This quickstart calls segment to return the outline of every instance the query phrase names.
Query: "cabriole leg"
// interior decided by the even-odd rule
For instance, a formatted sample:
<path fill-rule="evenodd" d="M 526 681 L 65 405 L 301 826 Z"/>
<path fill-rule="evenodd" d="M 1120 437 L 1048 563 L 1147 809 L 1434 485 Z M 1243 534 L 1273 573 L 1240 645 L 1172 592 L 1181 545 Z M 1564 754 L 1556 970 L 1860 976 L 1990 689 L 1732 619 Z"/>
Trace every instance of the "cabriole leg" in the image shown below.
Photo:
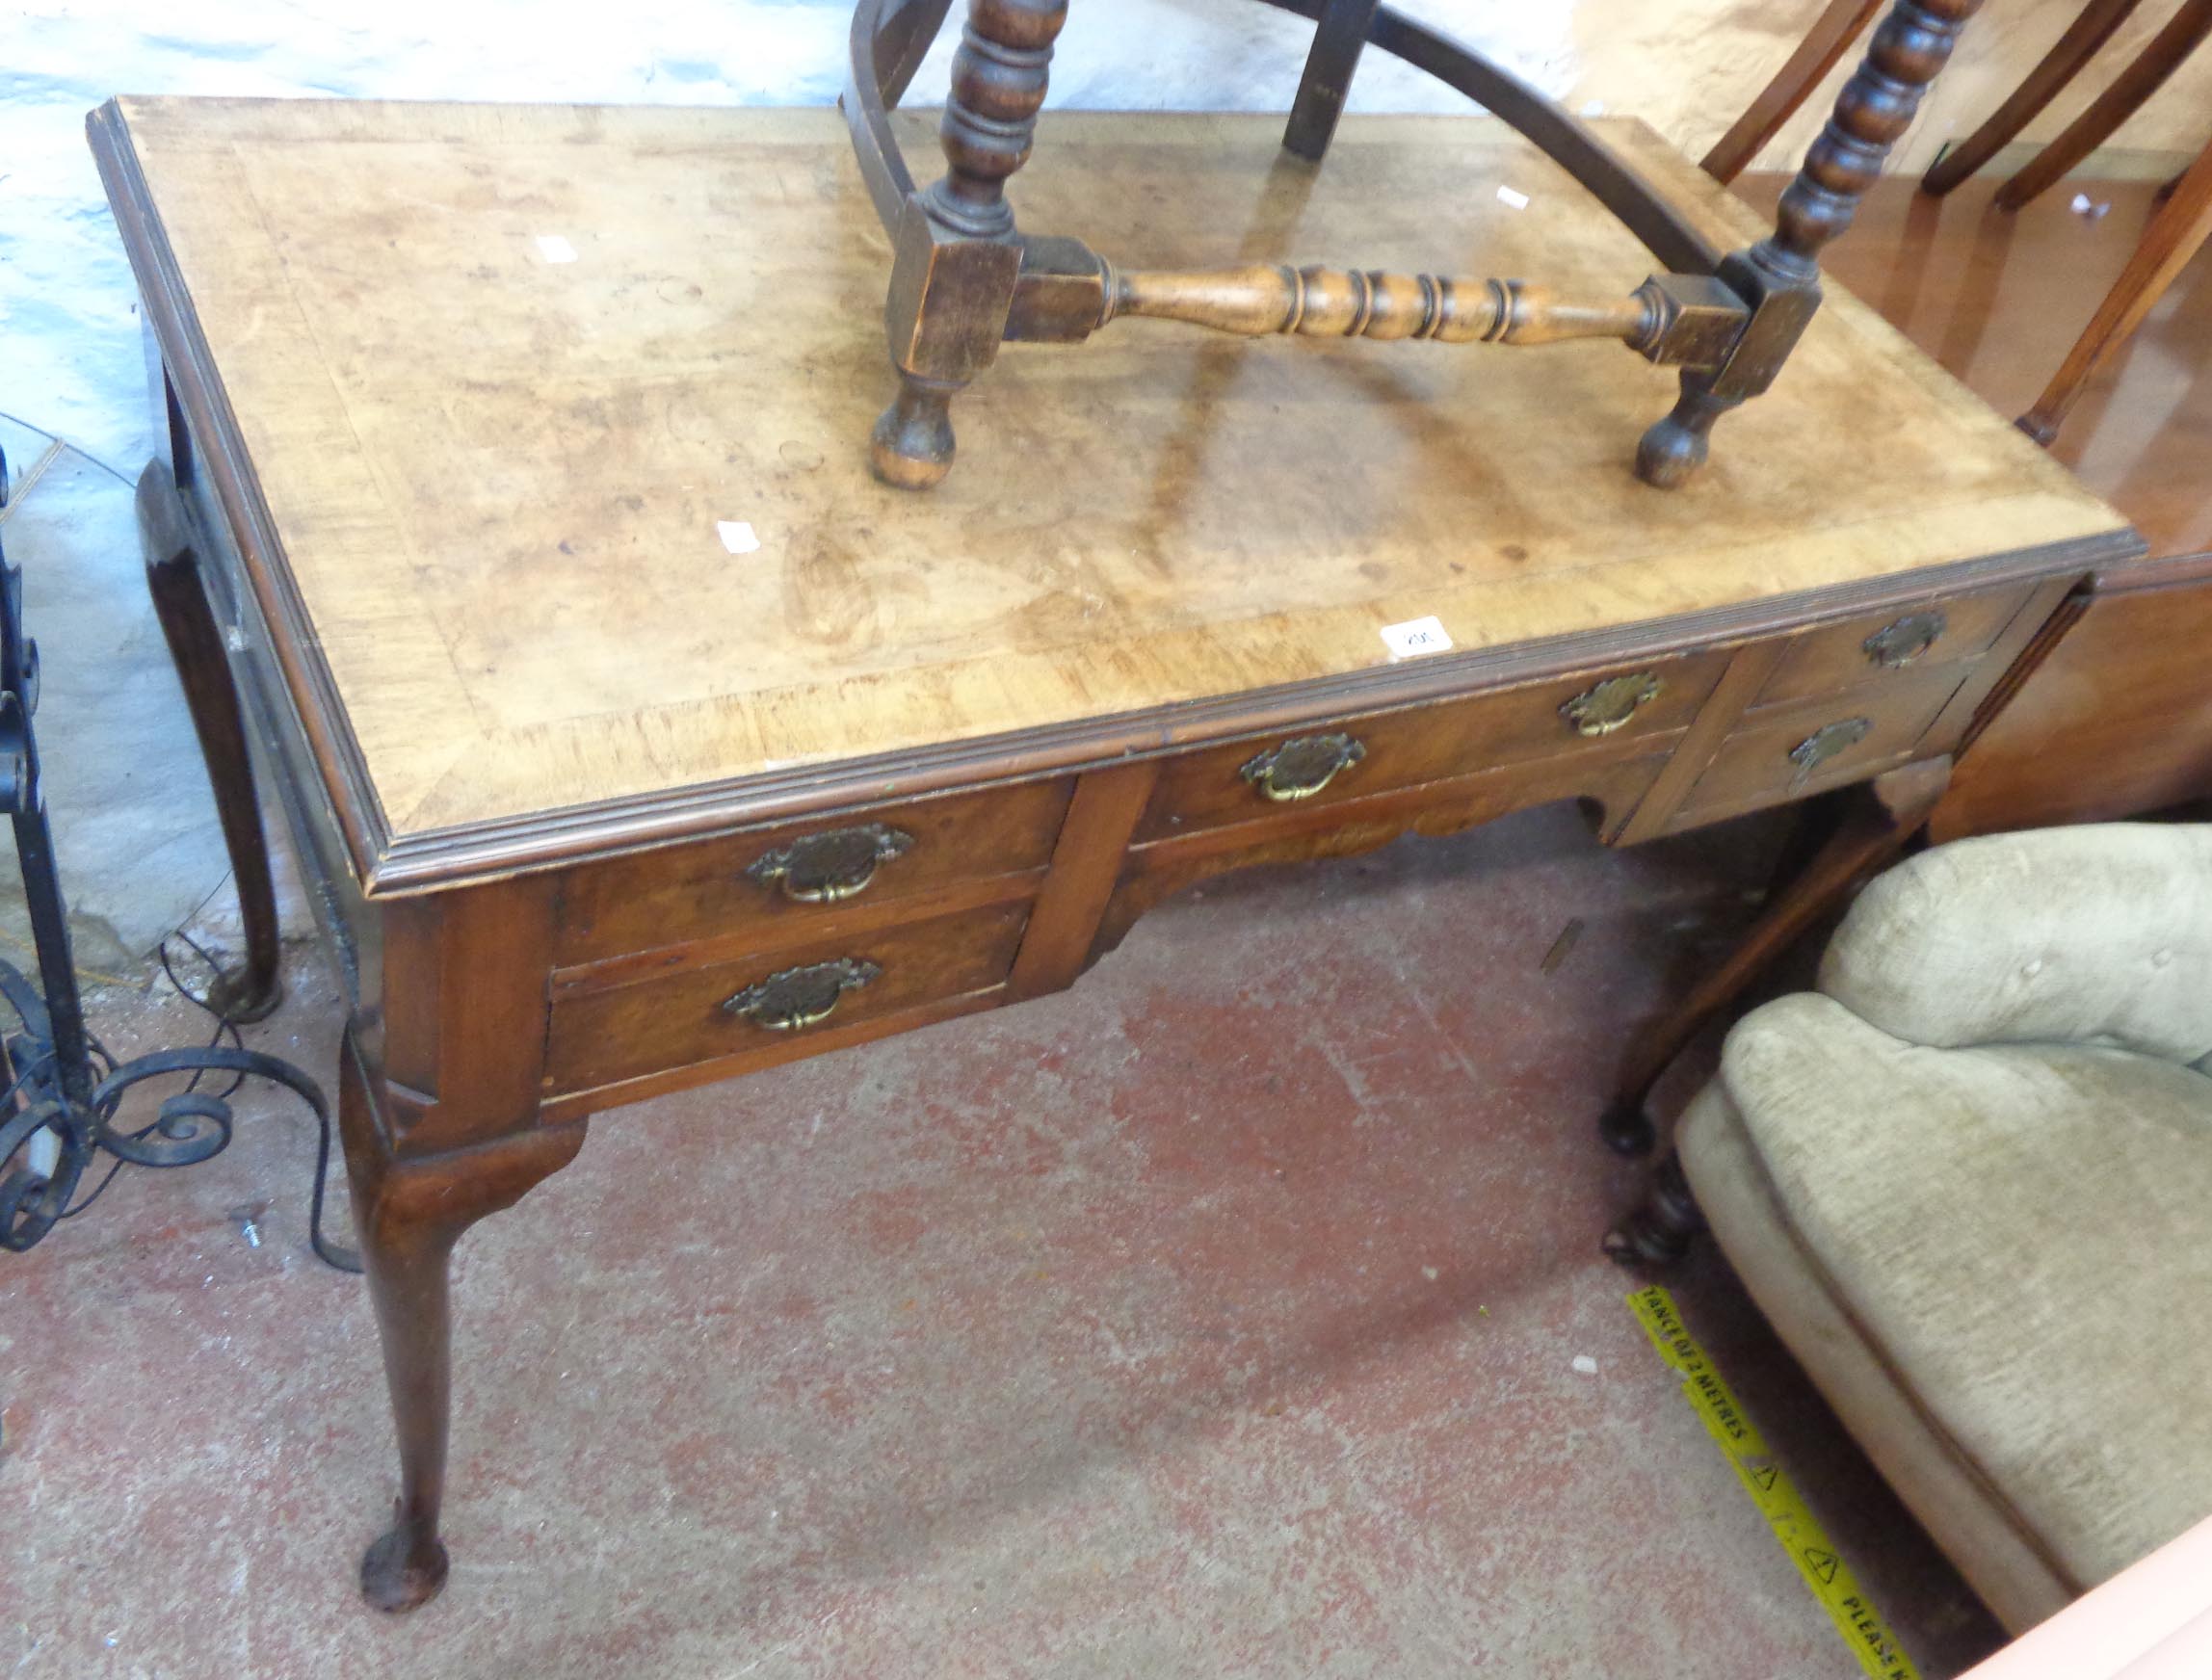
<path fill-rule="evenodd" d="M 435 1596 L 445 1582 L 449 1561 L 438 1531 L 448 1444 L 451 1332 L 448 1280 L 450 1254 L 458 1238 L 479 1219 L 512 1205 L 541 1180 L 575 1157 L 585 1137 L 584 1121 L 538 1130 L 420 1160 L 395 1158 L 351 1032 L 342 1057 L 340 1118 L 357 1233 L 379 1326 L 399 1449 L 401 1485 L 392 1527 L 369 1548 L 361 1567 L 362 1595 L 376 1608 L 396 1613 L 413 1610 Z"/>
<path fill-rule="evenodd" d="M 1625 1156 L 1647 1153 L 1657 1140 L 1647 1110 L 1650 1092 L 1684 1049 L 1806 932 L 1840 903 L 1856 881 L 1886 866 L 1926 825 L 1948 786 L 1951 761 L 1940 757 L 1905 766 L 1835 796 L 1842 811 L 1833 829 L 1800 873 L 1777 890 L 1726 958 L 1639 1037 L 1623 1063 L 1613 1104 L 1599 1120 L 1600 1135 L 1609 1147 Z"/>
<path fill-rule="evenodd" d="M 281 998 L 280 939 L 270 861 L 238 693 L 202 575 L 198 556 L 168 465 L 156 459 L 146 467 L 137 486 L 137 507 L 149 591 L 187 700 L 213 793 L 240 904 L 247 954 L 244 971 L 220 977 L 209 1002 L 222 1014 L 238 1021 L 257 1021 L 272 1012 Z"/>

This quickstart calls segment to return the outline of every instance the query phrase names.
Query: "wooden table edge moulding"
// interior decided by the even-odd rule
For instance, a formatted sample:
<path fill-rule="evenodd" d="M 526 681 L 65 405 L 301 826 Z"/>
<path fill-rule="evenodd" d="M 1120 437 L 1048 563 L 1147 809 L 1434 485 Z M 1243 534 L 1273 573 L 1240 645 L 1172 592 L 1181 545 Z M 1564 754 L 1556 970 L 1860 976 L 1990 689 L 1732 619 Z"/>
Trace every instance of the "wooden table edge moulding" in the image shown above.
<path fill-rule="evenodd" d="M 1749 944 L 1631 1055 L 1608 1141 L 1648 1150 L 1641 1086 L 1773 951 L 1922 823 L 1952 760 L 2064 622 L 2082 578 L 2141 549 L 2126 524 L 1849 299 L 1831 300 L 1772 399 L 1775 425 L 1672 495 L 1639 485 L 1514 501 L 1501 466 L 1490 546 L 1465 536 L 1470 488 L 1435 471 L 1424 427 L 1448 356 L 1372 376 L 1371 351 L 1147 344 L 1002 369 L 976 425 L 1032 425 L 1043 391 L 1190 419 L 1091 440 L 1070 418 L 1029 463 L 1000 450 L 923 498 L 873 485 L 849 421 L 882 400 L 873 325 L 845 311 L 877 262 L 869 201 L 829 114 L 126 98 L 93 113 L 90 132 L 157 348 L 165 449 L 140 485 L 149 571 L 214 779 L 249 923 L 239 1011 L 274 1002 L 276 944 L 254 784 L 255 754 L 285 810 L 351 1001 L 340 1098 L 348 1173 L 399 1433 L 401 1495 L 360 1578 L 371 1604 L 407 1611 L 438 1592 L 450 1378 L 449 1254 L 461 1234 L 575 1157 L 592 1113 L 1063 988 L 1161 900 L 1223 869 L 1339 854 L 1578 798 L 1607 842 L 1630 843 L 1803 800 L 1834 801 L 1840 822 L 1811 867 L 1774 893 Z M 1123 140 L 1185 163 L 1184 193 L 1244 191 L 1256 118 L 1066 117 L 1026 191 L 1130 218 L 1091 197 Z M 693 564 L 668 532 L 714 528 L 688 492 L 744 451 L 762 437 L 759 571 Z M 1470 401 L 1593 411 L 1620 436 L 1648 374 L 1617 381 L 1563 351 L 1539 382 L 1489 375 Z M 1418 175 L 1436 147 L 1496 146 L 1471 118 L 1350 121 L 1331 169 Z M 1351 468 L 1323 493 L 1272 453 L 1282 408 L 1364 391 L 1363 427 L 1308 443 Z M 834 272 L 733 371 L 707 328 L 752 331 L 715 288 L 788 288 L 802 261 Z M 1420 658 L 1381 657 L 1401 570 L 1435 595 L 1466 644 Z M 1636 124 L 1607 128 L 1714 235 L 1747 218 Z M 980 618 L 997 636 L 975 660 L 912 669 L 971 590 L 991 603 L 1029 566 L 1040 592 Z M 528 235 L 582 231 L 587 210 L 607 226 L 606 278 L 587 297 L 592 259 L 548 269 Z M 768 611 L 738 611 L 776 567 L 845 591 L 832 619 L 803 589 Z M 1856 489 L 1852 449 L 1816 429 L 1864 399 L 1876 410 Z M 750 648 L 758 690 L 721 694 L 722 633 Z M 632 709 L 637 685 L 697 680 L 684 703 Z M 1179 239 L 1221 211 L 1141 208 Z M 1218 585 L 1238 612 L 1193 624 L 1191 596 Z M 817 680 L 776 685 L 781 638 Z M 758 186 L 724 227 L 691 212 Z M 560 497 L 573 541 L 522 513 Z M 1273 616 L 1248 606 L 1286 588 L 1312 597 Z M 904 696 L 900 705 L 838 711 L 850 694 Z M 1118 507 L 1162 496 L 1096 539 Z"/>

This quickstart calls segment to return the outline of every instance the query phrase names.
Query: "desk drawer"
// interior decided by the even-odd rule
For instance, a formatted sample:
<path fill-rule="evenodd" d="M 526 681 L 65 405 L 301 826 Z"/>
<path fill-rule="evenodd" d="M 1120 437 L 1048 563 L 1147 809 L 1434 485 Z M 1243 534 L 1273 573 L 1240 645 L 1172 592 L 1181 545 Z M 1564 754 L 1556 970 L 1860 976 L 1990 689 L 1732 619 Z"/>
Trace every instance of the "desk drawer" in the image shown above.
<path fill-rule="evenodd" d="M 1890 674 L 1967 660 L 1985 653 L 2006 630 L 2034 592 L 2031 586 L 1866 615 L 1794 637 L 1752 705 L 1761 708 L 1886 681 Z"/>
<path fill-rule="evenodd" d="M 555 992 L 546 1063 L 546 1089 L 555 1093 L 579 1091 L 701 1063 L 784 1049 L 799 1040 L 1000 985 L 1010 970 L 1031 908 L 1026 901 L 911 923 L 593 990 Z"/>
<path fill-rule="evenodd" d="M 1683 727 L 1713 689 L 1727 662 L 1726 652 L 1713 651 L 1657 663 L 1593 671 L 1461 700 L 1365 715 L 1203 749 L 1166 763 L 1135 838 L 1141 844 L 1202 828 L 1278 816 L 1294 805 L 1309 807 L 1534 760 L 1664 735 Z"/>
<path fill-rule="evenodd" d="M 1041 868 L 1047 862 L 1070 797 L 1073 780 L 1062 778 L 1000 787 L 746 831 L 703 843 L 639 853 L 576 872 L 564 885 L 556 964 L 563 966 L 708 939 L 770 945 L 806 938 L 808 924 L 841 910 L 899 903 L 946 886 Z"/>
<path fill-rule="evenodd" d="M 1972 662 L 1898 672 L 1892 680 L 1841 695 L 1749 714 L 1698 778 L 1669 828 L 1679 828 L 1779 803 L 1871 775 L 1914 753 L 1945 751 L 1952 743 L 1922 741 L 1975 668 Z"/>

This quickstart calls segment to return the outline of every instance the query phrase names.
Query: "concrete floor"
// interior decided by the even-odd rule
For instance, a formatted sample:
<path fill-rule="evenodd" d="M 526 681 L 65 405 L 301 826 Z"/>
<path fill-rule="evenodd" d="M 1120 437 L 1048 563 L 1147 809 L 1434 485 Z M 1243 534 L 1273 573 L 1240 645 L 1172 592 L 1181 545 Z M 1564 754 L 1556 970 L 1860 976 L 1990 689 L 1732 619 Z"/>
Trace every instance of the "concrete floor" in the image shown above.
<path fill-rule="evenodd" d="M 1158 911 L 1071 993 L 601 1117 L 579 1162 L 462 1244 L 449 1589 L 412 1619 L 382 1619 L 354 1597 L 354 1566 L 394 1486 L 381 1374 L 365 1294 L 304 1248 L 312 1127 L 296 1103 L 250 1099 L 230 1152 L 189 1172 L 127 1172 L 99 1205 L 27 1256 L 0 1255 L 0 1668 L 19 1677 L 567 1676 L 1462 1676 L 1846 1680 L 1859 1672 L 1645 1340 L 1595 1241 L 1640 1180 L 1591 1137 L 1615 1045 L 1742 916 L 1775 836 L 1742 826 L 1622 854 L 1599 852 L 1567 808 L 1348 862 L 1227 879 Z M 1999 1634 L 1858 1457 L 1709 1250 L 1674 1277 L 1679 1303 L 1930 1680 L 1984 1655 Z M 286 1010 L 250 1037 L 330 1079 L 339 1013 L 331 981 L 302 948 Z M 98 1024 L 120 1050 L 197 1035 L 185 1005 L 107 993 Z M 1570 917 L 1584 930 L 1551 973 L 1540 965 Z"/>
<path fill-rule="evenodd" d="M 115 469 L 0 416 L 0 449 L 7 457 L 13 497 L 0 512 L 0 543 L 23 575 L 25 627 L 40 652 L 40 694 L 36 718 L 47 801 L 70 906 L 72 936 L 80 971 L 130 984 L 147 979 L 150 954 L 165 934 L 202 911 L 225 881 L 228 866 L 188 713 L 145 583 L 132 483 Z M 8 826 L 0 823 L 0 955 L 28 967 L 31 939 Z"/>

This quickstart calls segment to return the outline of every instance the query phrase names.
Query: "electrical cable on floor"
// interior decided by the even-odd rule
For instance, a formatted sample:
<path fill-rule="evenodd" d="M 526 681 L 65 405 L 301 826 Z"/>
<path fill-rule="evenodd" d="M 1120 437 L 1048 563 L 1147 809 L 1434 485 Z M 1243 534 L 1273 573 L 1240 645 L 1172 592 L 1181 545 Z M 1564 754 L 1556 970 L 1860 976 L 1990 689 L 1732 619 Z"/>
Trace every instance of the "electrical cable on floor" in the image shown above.
<path fill-rule="evenodd" d="M 57 433 L 6 411 L 0 411 L 0 421 L 32 433 L 79 457 L 127 486 L 135 488 L 135 483 L 132 478 Z"/>
<path fill-rule="evenodd" d="M 216 1020 L 214 1032 L 202 1046 L 156 1051 L 120 1063 L 86 1026 L 47 815 L 31 719 L 38 699 L 38 650 L 21 624 L 21 572 L 0 556 L 0 804 L 12 820 L 43 992 L 13 965 L 0 958 L 0 994 L 18 1018 L 19 1028 L 0 1047 L 0 1249 L 28 1250 L 61 1221 L 85 1213 L 100 1198 L 125 1163 L 159 1168 L 198 1165 L 225 1149 L 234 1132 L 230 1100 L 250 1076 L 284 1086 L 307 1103 L 319 1123 L 308 1236 L 315 1254 L 332 1268 L 356 1273 L 363 1269 L 357 1253 L 329 1240 L 323 1227 L 331 1142 L 331 1112 L 319 1085 L 288 1061 L 246 1048 L 237 1022 L 178 978 L 166 936 L 159 949 L 160 967 L 180 995 Z M 131 1086 L 174 1074 L 189 1075 L 182 1088 L 160 1100 L 153 1120 L 128 1133 L 112 1124 Z M 128 486 L 127 476 L 43 429 L 0 410 L 0 420 L 50 440 L 23 485 L 27 488 L 65 448 Z M 76 1196 L 80 1175 L 101 1149 L 116 1161 L 88 1194 Z M 206 948 L 180 930 L 174 934 L 220 977 L 221 965 Z M 0 453 L 0 512 L 14 506 L 4 451 Z M 205 1074 L 221 1071 L 234 1076 L 220 1093 L 200 1089 Z"/>
<path fill-rule="evenodd" d="M 228 1142 L 228 1102 L 249 1077 L 259 1076 L 283 1085 L 306 1101 L 317 1120 L 317 1143 L 310 1197 L 309 1240 L 316 1256 L 334 1269 L 354 1274 L 364 1270 L 356 1250 L 332 1241 L 325 1231 L 328 1173 L 332 1150 L 330 1112 L 318 1087 L 285 1062 L 246 1048 L 237 1022 L 223 1013 L 206 995 L 191 989 L 176 973 L 169 940 L 178 939 L 220 974 L 219 959 L 182 930 L 163 940 L 157 954 L 163 972 L 179 995 L 215 1020 L 215 1030 L 204 1046 L 154 1053 L 129 1062 L 124 1085 L 168 1071 L 190 1074 L 182 1089 L 163 1101 L 156 1118 L 130 1132 L 114 1134 L 129 1144 L 143 1144 L 158 1133 L 172 1140 L 180 1136 L 178 1128 L 198 1120 L 213 1120 Z M 94 1101 L 109 1114 L 122 1092 L 113 1082 L 125 1067 L 94 1035 L 87 1034 L 88 1048 L 104 1072 Z M 55 1223 L 77 1217 L 97 1201 L 130 1159 L 118 1155 L 95 1187 L 52 1217 Z M 17 1092 L 52 1063 L 52 1051 L 17 1070 L 0 1093 L 0 1116 L 12 1114 Z M 29 1034 L 36 1034 L 37 1024 L 13 987 L 0 981 L 0 990 Z M 215 1070 L 230 1072 L 231 1082 L 219 1093 L 200 1093 L 201 1080 Z"/>

